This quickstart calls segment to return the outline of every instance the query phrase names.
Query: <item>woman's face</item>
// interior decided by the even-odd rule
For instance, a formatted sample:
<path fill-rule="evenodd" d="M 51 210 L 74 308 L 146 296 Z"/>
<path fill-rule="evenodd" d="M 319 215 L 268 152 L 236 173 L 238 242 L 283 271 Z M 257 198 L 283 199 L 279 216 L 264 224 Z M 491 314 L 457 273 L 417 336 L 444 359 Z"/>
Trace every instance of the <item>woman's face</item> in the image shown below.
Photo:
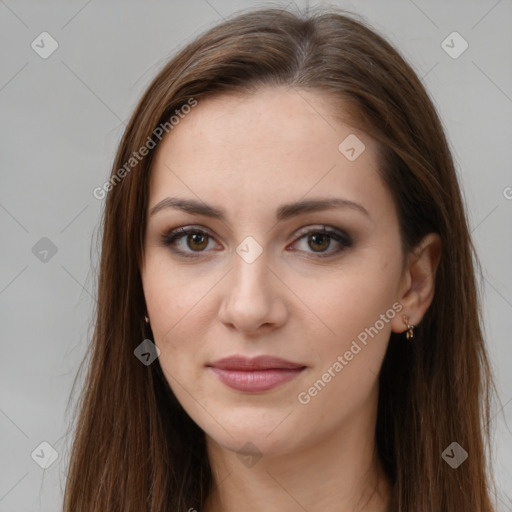
<path fill-rule="evenodd" d="M 159 146 L 153 163 L 142 275 L 144 292 L 155 343 L 160 350 L 159 362 L 172 390 L 186 411 L 216 444 L 234 451 L 251 451 L 246 445 L 264 455 L 283 454 L 308 447 L 341 431 L 347 437 L 365 427 L 376 412 L 378 375 L 391 331 L 404 332 L 400 302 L 402 286 L 399 226 L 391 196 L 379 178 L 375 143 L 365 134 L 334 120 L 327 99 L 316 93 L 274 87 L 246 96 L 227 95 L 200 99 L 196 107 L 177 124 Z M 177 228 L 200 230 L 195 234 L 170 238 Z M 339 202 L 328 208 L 314 205 L 327 200 Z"/>

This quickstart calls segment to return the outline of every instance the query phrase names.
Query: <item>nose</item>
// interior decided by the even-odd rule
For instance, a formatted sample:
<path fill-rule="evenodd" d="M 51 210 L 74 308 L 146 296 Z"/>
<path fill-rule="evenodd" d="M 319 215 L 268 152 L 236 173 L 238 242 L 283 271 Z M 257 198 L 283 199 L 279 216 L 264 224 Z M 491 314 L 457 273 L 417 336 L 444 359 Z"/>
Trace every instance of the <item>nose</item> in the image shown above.
<path fill-rule="evenodd" d="M 268 266 L 264 251 L 254 262 L 248 263 L 236 253 L 234 259 L 234 268 L 228 273 L 228 279 L 224 280 L 224 294 L 219 313 L 220 320 L 231 329 L 236 329 L 247 335 L 252 335 L 273 330 L 284 324 L 288 315 L 288 309 L 285 295 L 286 287 L 282 282 Z"/>

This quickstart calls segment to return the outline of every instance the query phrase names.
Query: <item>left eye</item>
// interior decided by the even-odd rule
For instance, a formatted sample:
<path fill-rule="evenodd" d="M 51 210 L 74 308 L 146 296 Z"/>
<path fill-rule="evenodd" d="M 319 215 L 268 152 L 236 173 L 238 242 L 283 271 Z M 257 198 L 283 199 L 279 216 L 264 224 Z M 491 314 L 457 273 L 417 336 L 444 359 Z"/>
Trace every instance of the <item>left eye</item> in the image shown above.
<path fill-rule="evenodd" d="M 214 237 L 206 231 L 196 228 L 178 228 L 162 236 L 162 242 L 165 246 L 169 246 L 174 253 L 186 257 L 196 257 L 207 249 L 210 240 Z M 336 229 L 330 229 L 324 226 L 322 229 L 312 229 L 308 231 L 302 232 L 301 236 L 293 243 L 296 243 L 305 239 L 309 248 L 313 250 L 313 254 L 317 254 L 321 257 L 331 256 L 340 252 L 353 244 L 350 235 Z M 333 240 L 341 246 L 334 250 L 326 251 L 330 246 Z M 179 245 L 185 238 L 185 247 Z M 187 248 L 192 251 L 186 251 Z"/>
<path fill-rule="evenodd" d="M 314 254 L 322 253 L 320 257 L 331 256 L 344 250 L 344 248 L 352 246 L 352 239 L 346 234 L 337 230 L 330 230 L 324 227 L 323 229 L 317 230 L 311 230 L 303 234 L 297 241 L 300 241 L 304 239 L 308 247 L 312 249 Z M 338 248 L 327 252 L 327 250 L 332 244 L 333 239 L 338 244 Z"/>

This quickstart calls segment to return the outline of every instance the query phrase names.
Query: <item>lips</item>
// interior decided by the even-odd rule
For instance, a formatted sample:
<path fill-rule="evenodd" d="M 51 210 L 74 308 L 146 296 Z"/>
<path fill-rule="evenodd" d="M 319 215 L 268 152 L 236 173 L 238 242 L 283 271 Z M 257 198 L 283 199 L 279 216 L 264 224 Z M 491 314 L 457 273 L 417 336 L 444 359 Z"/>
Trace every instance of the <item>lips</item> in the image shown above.
<path fill-rule="evenodd" d="M 246 358 L 242 356 L 234 356 L 221 359 L 210 364 L 208 366 L 225 370 L 236 370 L 247 371 L 277 369 L 295 369 L 305 367 L 303 365 L 279 358 L 271 356 L 264 356 L 266 355 L 253 358 Z"/>
<path fill-rule="evenodd" d="M 242 356 L 234 356 L 221 359 L 207 365 L 218 377 L 222 383 L 231 388 L 236 390 L 248 392 L 258 392 L 267 391 L 283 384 L 297 377 L 307 366 L 279 358 L 265 355 L 252 358 L 246 358 Z"/>

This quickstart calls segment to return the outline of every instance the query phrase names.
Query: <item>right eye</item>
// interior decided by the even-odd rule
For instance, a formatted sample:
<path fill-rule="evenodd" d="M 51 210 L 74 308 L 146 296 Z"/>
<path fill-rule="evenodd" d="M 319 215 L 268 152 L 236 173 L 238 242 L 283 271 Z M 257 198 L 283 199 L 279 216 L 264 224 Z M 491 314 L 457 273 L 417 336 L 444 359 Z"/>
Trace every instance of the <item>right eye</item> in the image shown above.
<path fill-rule="evenodd" d="M 168 233 L 162 236 L 162 243 L 170 248 L 171 251 L 181 256 L 190 258 L 196 257 L 201 253 L 206 252 L 205 250 L 208 246 L 209 239 L 213 239 L 212 235 L 208 232 L 202 229 L 191 227 L 181 227 L 175 229 Z M 186 249 L 191 249 L 190 251 Z"/>

